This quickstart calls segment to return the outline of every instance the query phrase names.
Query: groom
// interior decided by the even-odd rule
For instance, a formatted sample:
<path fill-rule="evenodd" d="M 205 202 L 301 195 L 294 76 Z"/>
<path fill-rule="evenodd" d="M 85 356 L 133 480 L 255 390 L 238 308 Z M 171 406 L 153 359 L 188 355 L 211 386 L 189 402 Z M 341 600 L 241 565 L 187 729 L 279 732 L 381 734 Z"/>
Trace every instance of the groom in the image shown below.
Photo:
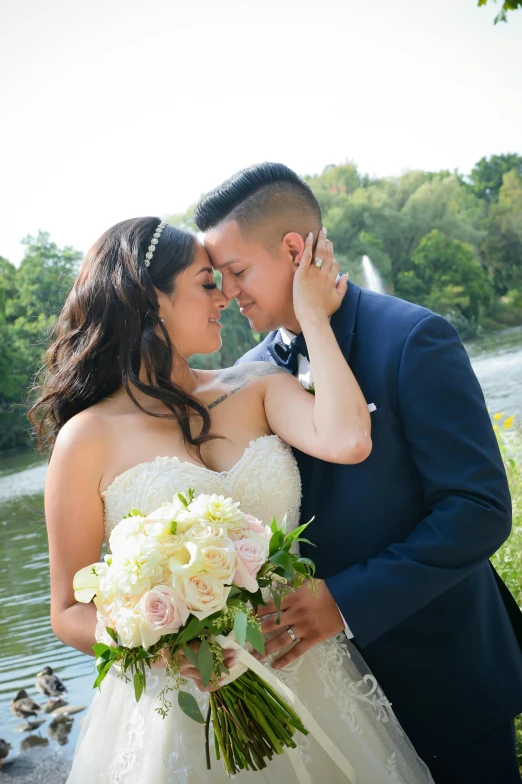
<path fill-rule="evenodd" d="M 331 319 L 332 328 L 371 409 L 373 452 L 363 464 L 332 465 L 297 452 L 303 487 L 302 522 L 316 516 L 307 533 L 318 549 L 302 546 L 303 554 L 314 559 L 321 582 L 318 599 L 302 588 L 283 604 L 282 623 L 296 632 L 300 642 L 279 661 L 285 664 L 318 642 L 345 629 L 373 671 L 418 753 L 427 763 L 437 784 L 520 784 L 515 752 L 513 719 L 522 709 L 522 655 L 509 614 L 517 622 L 517 608 L 487 561 L 510 534 L 511 513 L 509 493 L 502 462 L 481 390 L 456 332 L 447 321 L 425 309 L 391 297 L 367 291 L 351 283 L 341 306 Z M 241 171 L 203 198 L 193 220 L 205 234 L 205 244 L 215 267 L 222 273 L 223 291 L 229 299 L 236 298 L 252 329 L 270 334 L 238 361 L 276 361 L 309 385 L 310 370 L 305 347 L 292 305 L 292 281 L 309 230 L 319 239 L 316 255 L 325 247 L 320 208 L 310 188 L 285 165 L 265 163 Z M 283 631 L 270 650 L 288 645 L 288 632 Z M 277 627 L 268 618 L 263 624 L 265 632 Z"/>

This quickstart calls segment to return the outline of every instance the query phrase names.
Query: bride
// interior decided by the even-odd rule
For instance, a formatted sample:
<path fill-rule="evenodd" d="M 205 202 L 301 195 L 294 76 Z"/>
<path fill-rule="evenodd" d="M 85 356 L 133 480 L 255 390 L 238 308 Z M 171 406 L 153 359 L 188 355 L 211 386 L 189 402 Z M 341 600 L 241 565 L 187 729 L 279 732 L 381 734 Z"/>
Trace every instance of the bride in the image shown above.
<path fill-rule="evenodd" d="M 338 266 L 321 235 L 316 252 L 325 260 L 321 268 L 312 261 L 314 239 L 310 233 L 295 269 L 294 302 L 314 370 L 315 396 L 304 390 L 294 377 L 274 365 L 259 362 L 225 370 L 194 370 L 188 365 L 191 355 L 213 353 L 221 346 L 219 316 L 228 303 L 216 285 L 206 251 L 192 235 L 150 217 L 124 221 L 109 229 L 90 250 L 56 325 L 40 396 L 30 415 L 41 441 L 52 448 L 45 495 L 51 570 L 51 619 L 53 631 L 63 642 L 91 655 L 96 636 L 96 607 L 74 602 L 73 576 L 80 568 L 97 561 L 114 525 L 134 506 L 147 514 L 181 487 L 193 487 L 197 493 L 218 493 L 239 500 L 243 510 L 265 521 L 287 515 L 289 529 L 298 524 L 301 486 L 291 446 L 326 461 L 349 464 L 363 461 L 371 451 L 370 420 L 365 399 L 338 347 L 328 321 L 339 306 L 348 286 L 345 276 L 337 281 Z M 155 711 L 157 696 L 165 683 L 165 669 L 159 666 L 149 673 L 145 695 L 136 704 L 133 687 L 110 672 L 93 700 L 83 724 L 68 784 L 174 784 L 228 781 L 222 763 L 214 760 L 210 773 L 206 768 L 203 746 L 203 728 L 180 711 L 175 700 L 165 720 Z M 430 775 L 402 731 L 382 691 L 356 651 L 345 639 L 343 618 L 332 600 L 332 637 L 316 645 L 289 666 L 271 671 L 292 689 L 352 765 L 359 784 L 430 782 Z M 348 780 L 310 735 L 297 737 L 299 753 L 313 782 L 340 782 Z M 280 784 L 300 781 L 287 754 L 275 758 L 263 772 L 241 772 L 240 780 Z M 197 673 L 185 659 L 182 669 L 202 709 L 208 697 L 197 684 Z M 289 647 L 295 644 L 292 629 L 287 629 Z M 225 663 L 234 663 L 231 650 Z"/>

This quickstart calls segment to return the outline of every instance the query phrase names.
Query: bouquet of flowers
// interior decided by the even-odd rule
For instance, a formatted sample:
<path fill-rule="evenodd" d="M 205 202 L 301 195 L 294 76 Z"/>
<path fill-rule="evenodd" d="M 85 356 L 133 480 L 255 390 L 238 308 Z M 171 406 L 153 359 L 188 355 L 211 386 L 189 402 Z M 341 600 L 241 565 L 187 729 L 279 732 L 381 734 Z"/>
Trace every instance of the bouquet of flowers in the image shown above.
<path fill-rule="evenodd" d="M 273 598 L 278 614 L 282 598 L 308 580 L 313 591 L 314 563 L 291 552 L 292 543 L 303 541 L 304 524 L 287 535 L 285 520 L 279 526 L 274 518 L 270 526 L 241 511 L 239 503 L 219 495 L 197 495 L 191 490 L 179 493 L 148 516 L 133 508 L 113 529 L 109 542 L 111 552 L 103 561 L 80 570 L 74 577 L 75 600 L 87 603 L 94 599 L 98 620 L 94 649 L 98 672 L 94 686 L 98 688 L 113 665 L 117 664 L 120 676 L 133 681 L 136 700 L 140 699 L 146 684 L 146 668 L 160 659 L 165 659 L 167 682 L 159 697 L 158 712 L 165 718 L 170 707 L 169 692 L 177 688 L 179 706 L 188 716 L 205 725 L 205 747 L 207 766 L 210 770 L 210 726 L 212 722 L 216 759 L 222 758 L 229 776 L 242 769 L 259 770 L 267 766 L 266 760 L 296 746 L 293 736 L 297 730 L 308 734 L 299 716 L 260 675 L 242 666 L 240 676 L 210 693 L 207 717 L 203 717 L 194 696 L 182 688 L 187 683 L 180 673 L 180 651 L 199 669 L 203 685 L 223 683 L 230 674 L 223 662 L 223 646 L 244 647 L 248 644 L 262 655 L 265 649 L 256 612 L 264 602 L 262 590 Z M 199 646 L 187 645 L 196 640 Z"/>

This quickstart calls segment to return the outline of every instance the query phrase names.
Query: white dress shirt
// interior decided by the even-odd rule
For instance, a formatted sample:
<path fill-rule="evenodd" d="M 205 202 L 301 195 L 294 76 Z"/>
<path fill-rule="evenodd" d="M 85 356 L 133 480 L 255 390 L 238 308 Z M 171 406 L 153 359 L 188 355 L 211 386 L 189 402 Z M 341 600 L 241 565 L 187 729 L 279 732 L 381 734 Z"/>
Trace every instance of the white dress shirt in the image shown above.
<path fill-rule="evenodd" d="M 313 383 L 312 371 L 309 360 L 303 355 L 299 353 L 298 360 L 297 378 L 304 388 L 309 389 Z M 297 336 L 284 328 L 280 328 L 279 333 L 282 341 L 288 346 Z M 345 633 L 348 639 L 352 639 L 354 636 L 349 627 L 339 608 L 339 611 L 345 626 Z"/>

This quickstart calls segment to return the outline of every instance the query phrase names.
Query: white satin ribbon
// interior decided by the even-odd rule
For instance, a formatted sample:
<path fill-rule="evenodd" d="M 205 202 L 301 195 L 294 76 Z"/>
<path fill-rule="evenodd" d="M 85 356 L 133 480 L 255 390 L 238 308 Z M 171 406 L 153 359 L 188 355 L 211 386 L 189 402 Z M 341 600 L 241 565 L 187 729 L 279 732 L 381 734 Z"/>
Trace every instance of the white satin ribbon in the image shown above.
<path fill-rule="evenodd" d="M 220 681 L 224 685 L 236 679 L 248 669 L 252 671 L 266 682 L 284 698 L 300 717 L 308 730 L 346 777 L 351 784 L 356 784 L 356 777 L 354 769 L 345 757 L 320 726 L 305 706 L 289 688 L 269 671 L 265 666 L 239 645 L 233 632 L 227 636 L 220 635 L 213 638 L 224 649 L 232 649 L 239 650 L 237 662 L 230 670 L 230 675 Z M 298 750 L 289 748 L 287 752 L 290 760 L 300 784 L 312 784 L 311 780 Z"/>

